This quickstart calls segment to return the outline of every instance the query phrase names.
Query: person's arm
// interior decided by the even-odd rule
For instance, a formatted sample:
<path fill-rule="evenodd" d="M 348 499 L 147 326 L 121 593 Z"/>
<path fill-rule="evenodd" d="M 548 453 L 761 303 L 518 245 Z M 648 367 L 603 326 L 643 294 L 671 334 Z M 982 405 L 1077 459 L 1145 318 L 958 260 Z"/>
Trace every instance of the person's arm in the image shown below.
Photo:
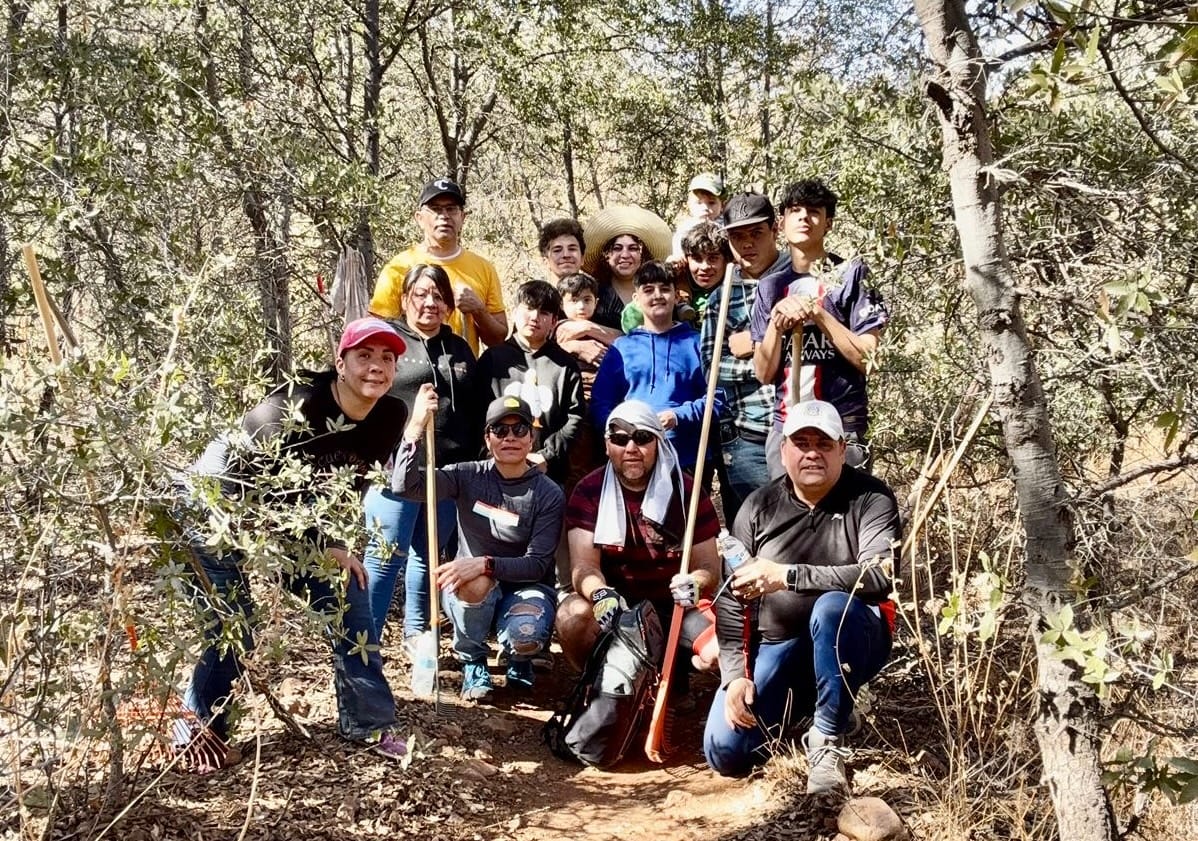
<path fill-rule="evenodd" d="M 412 414 L 395 455 L 395 461 L 391 481 L 391 488 L 393 492 L 413 501 L 425 501 L 425 473 L 429 466 L 421 467 L 424 450 L 423 440 L 428 425 L 437 412 L 438 400 L 435 388 L 432 384 L 424 383 L 413 400 Z M 457 481 L 451 465 L 444 469 L 435 469 L 437 499 L 457 498 Z"/>
<path fill-rule="evenodd" d="M 482 342 L 489 346 L 500 344 L 508 337 L 508 326 L 506 314 L 502 309 L 496 312 L 489 311 L 483 300 L 472 288 L 464 284 L 455 290 L 455 303 L 463 319 L 472 319 L 478 336 Z"/>
<path fill-rule="evenodd" d="M 899 513 L 894 498 L 880 493 L 871 493 L 866 500 L 858 524 L 858 552 L 854 562 L 836 565 L 813 563 L 788 564 L 783 560 L 756 557 L 736 571 L 736 581 L 755 581 L 763 594 L 788 589 L 787 576 L 790 568 L 796 569 L 796 592 L 817 593 L 835 591 L 847 592 L 870 602 L 877 602 L 887 598 L 892 588 L 891 574 L 900 532 Z"/>
<path fill-rule="evenodd" d="M 625 376 L 623 360 L 618 347 L 613 345 L 609 350 L 598 370 L 591 392 L 591 419 L 596 429 L 602 434 L 606 431 L 607 419 L 616 406 L 625 398 L 628 392 L 628 383 Z"/>
<path fill-rule="evenodd" d="M 622 335 L 619 331 L 598 324 L 589 320 L 568 319 L 559 322 L 555 329 L 555 337 L 557 342 L 568 350 L 565 343 L 570 342 L 589 339 L 609 345 Z"/>
<path fill-rule="evenodd" d="M 475 380 L 489 390 L 492 399 L 502 396 L 502 384 L 501 380 L 502 372 L 498 368 L 496 361 L 496 352 L 494 347 L 490 347 L 479 356 L 475 372 Z"/>
<path fill-rule="evenodd" d="M 570 444 L 580 432 L 585 414 L 585 405 L 581 375 L 571 360 L 570 365 L 564 369 L 560 386 L 561 391 L 557 398 L 562 401 L 567 417 L 561 428 L 545 437 L 541 444 L 540 453 L 547 461 L 553 461 L 566 455 Z"/>
<path fill-rule="evenodd" d="M 399 254 L 383 267 L 377 280 L 368 308 L 370 314 L 386 319 L 397 319 L 402 313 L 401 299 L 403 279 L 407 269 Z"/>
<path fill-rule="evenodd" d="M 790 334 L 790 329 L 793 325 L 793 320 L 783 317 L 776 319 L 771 317 L 761 340 L 754 348 L 753 357 L 754 368 L 758 381 L 763 384 L 774 383 L 785 352 L 785 346 Z M 783 328 L 783 324 L 789 325 Z"/>
<path fill-rule="evenodd" d="M 601 569 L 601 559 L 600 548 L 594 544 L 594 532 L 578 528 L 572 528 L 567 535 L 569 552 L 572 583 L 576 593 L 589 600 L 596 589 L 608 586 Z"/>

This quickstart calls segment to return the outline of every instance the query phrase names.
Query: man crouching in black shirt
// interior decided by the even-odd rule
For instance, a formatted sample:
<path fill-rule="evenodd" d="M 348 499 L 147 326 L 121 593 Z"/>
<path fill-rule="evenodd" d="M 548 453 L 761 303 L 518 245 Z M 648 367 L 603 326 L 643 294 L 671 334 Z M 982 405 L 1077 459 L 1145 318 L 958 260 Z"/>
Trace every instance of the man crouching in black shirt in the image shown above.
<path fill-rule="evenodd" d="M 768 746 L 794 720 L 813 713 L 814 723 L 803 739 L 809 763 L 808 794 L 847 793 L 844 738 L 852 713 L 855 693 L 886 664 L 891 647 L 895 608 L 888 599 L 901 529 L 895 496 L 882 481 L 845 464 L 845 434 L 840 416 L 830 403 L 812 400 L 793 406 L 783 429 L 782 459 L 787 474 L 750 494 L 738 515 L 732 531 L 748 548 L 753 560 L 735 571 L 731 585 L 716 603 L 722 684 L 709 715 L 704 738 L 705 755 L 712 768 L 724 776 L 744 775 L 768 758 Z"/>

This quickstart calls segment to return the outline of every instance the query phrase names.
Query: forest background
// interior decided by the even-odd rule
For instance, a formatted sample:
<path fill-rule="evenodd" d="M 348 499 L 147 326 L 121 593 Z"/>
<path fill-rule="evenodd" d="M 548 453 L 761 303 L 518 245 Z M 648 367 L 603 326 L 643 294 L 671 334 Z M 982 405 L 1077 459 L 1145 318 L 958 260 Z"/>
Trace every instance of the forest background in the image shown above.
<path fill-rule="evenodd" d="M 0 391 L 1 590 L 0 709 L 15 778 L 0 798 L 17 806 L 11 829 L 46 819 L 21 798 L 39 783 L 61 787 L 60 743 L 82 736 L 117 746 L 102 778 L 107 809 L 127 796 L 116 707 L 146 672 L 175 681 L 188 623 L 165 616 L 132 659 L 120 629 L 130 623 L 132 579 L 169 598 L 178 572 L 151 528 L 167 476 L 295 366 L 322 367 L 339 323 L 326 299 L 342 249 L 358 249 L 372 279 L 384 260 L 418 236 L 411 218 L 420 184 L 450 174 L 469 192 L 466 244 L 495 261 L 507 292 L 538 274 L 537 226 L 562 214 L 585 219 L 606 204 L 638 202 L 674 222 L 691 174 L 716 170 L 733 189 L 776 190 L 791 179 L 821 176 L 842 196 L 833 249 L 864 256 L 894 315 L 871 374 L 875 470 L 903 491 L 916 526 L 904 549 L 902 608 L 946 734 L 944 774 L 962 820 L 979 803 L 1028 786 L 1036 819 L 1014 823 L 1013 837 L 1106 838 L 1195 816 L 1170 804 L 1198 799 L 1195 722 L 1198 507 L 1194 470 L 1198 257 L 1198 7 L 1178 0 L 996 3 L 774 0 L 435 2 L 27 2 L 8 0 L 0 84 L 0 343 L 6 359 Z M 35 242 L 49 289 L 80 345 L 59 369 L 47 357 L 18 244 Z M 1019 448 L 1039 444 L 1047 497 L 1030 492 Z M 1096 749 L 1055 766 L 1048 741 L 1065 731 Z M 1050 512 L 1056 549 L 1044 555 L 1035 513 Z M 925 521 L 921 507 L 939 481 L 948 486 Z M 1029 720 L 1054 785 L 1042 785 Z M 1001 343 L 1011 338 L 1031 354 L 1016 361 Z M 989 236 L 991 261 L 970 248 Z M 1006 382 L 998 371 L 1015 361 L 1020 373 Z"/>

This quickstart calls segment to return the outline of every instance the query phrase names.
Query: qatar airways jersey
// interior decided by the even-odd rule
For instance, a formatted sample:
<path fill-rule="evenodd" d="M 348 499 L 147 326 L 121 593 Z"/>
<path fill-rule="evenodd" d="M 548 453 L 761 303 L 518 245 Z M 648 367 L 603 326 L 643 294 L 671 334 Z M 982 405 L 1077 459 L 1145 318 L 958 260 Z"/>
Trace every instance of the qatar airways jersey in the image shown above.
<path fill-rule="evenodd" d="M 798 402 L 815 399 L 832 403 L 840 412 L 847 432 L 865 433 L 868 426 L 868 402 L 865 376 L 838 351 L 830 337 L 812 323 L 785 333 L 781 364 L 774 380 L 777 394 L 773 418 L 775 427 L 780 428 L 785 420 L 788 408 Z M 819 299 L 825 310 L 854 333 L 863 334 L 882 327 L 889 321 L 889 313 L 880 294 L 866 286 L 869 269 L 859 257 L 848 261 L 829 254 L 830 269 L 811 273 L 798 273 L 790 266 L 761 278 L 753 308 L 751 331 L 754 342 L 763 341 L 774 305 L 788 295 L 803 295 Z M 796 340 L 798 355 L 797 365 L 794 353 Z"/>

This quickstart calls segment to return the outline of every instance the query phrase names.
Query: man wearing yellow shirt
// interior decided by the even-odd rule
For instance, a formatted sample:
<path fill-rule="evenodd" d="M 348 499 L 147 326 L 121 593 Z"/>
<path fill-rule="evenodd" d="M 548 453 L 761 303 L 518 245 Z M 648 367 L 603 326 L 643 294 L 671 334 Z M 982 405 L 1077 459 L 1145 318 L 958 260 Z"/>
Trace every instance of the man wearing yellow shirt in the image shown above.
<path fill-rule="evenodd" d="M 446 321 L 452 330 L 466 340 L 477 357 L 481 342 L 489 346 L 500 344 L 507 338 L 508 328 L 499 278 L 492 262 L 460 246 L 460 233 L 466 217 L 465 196 L 460 186 L 449 179 L 438 179 L 425 186 L 420 195 L 415 219 L 423 234 L 423 241 L 394 256 L 381 271 L 369 307 L 371 314 L 387 319 L 399 319 L 403 312 L 402 299 L 405 275 L 414 266 L 422 263 L 444 267 L 454 287 L 455 305 Z"/>

